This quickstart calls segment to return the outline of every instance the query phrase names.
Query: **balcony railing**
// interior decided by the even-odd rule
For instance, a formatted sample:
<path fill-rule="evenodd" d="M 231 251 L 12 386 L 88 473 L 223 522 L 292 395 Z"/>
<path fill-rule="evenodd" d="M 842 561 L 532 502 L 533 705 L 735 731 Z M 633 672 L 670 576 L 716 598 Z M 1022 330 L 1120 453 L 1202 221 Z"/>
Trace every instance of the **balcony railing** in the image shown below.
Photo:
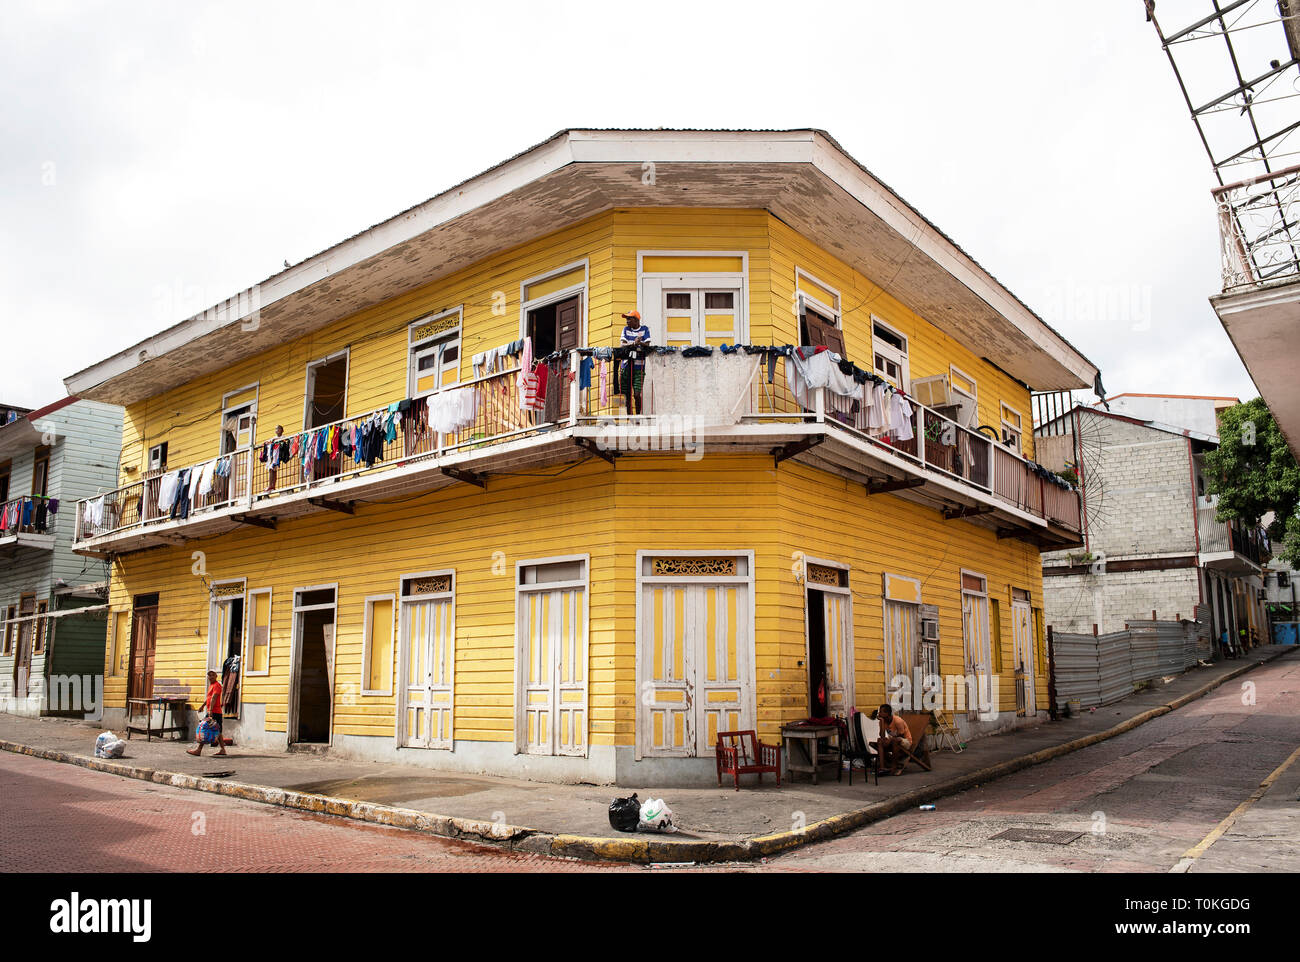
<path fill-rule="evenodd" d="M 1213 194 L 1218 208 L 1223 268 L 1223 288 L 1225 292 L 1300 276 L 1300 205 L 1300 165 L 1213 189 Z"/>
<path fill-rule="evenodd" d="M 1272 558 L 1271 546 L 1265 533 L 1260 528 L 1250 529 L 1236 522 L 1216 520 L 1217 505 L 1207 499 L 1199 499 L 1197 509 L 1197 524 L 1201 554 L 1224 554 L 1232 552 L 1245 558 L 1257 566 L 1265 564 Z"/>
<path fill-rule="evenodd" d="M 531 437 L 552 437 L 558 428 L 619 432 L 638 429 L 683 430 L 682 411 L 655 410 L 655 376 L 649 371 L 629 395 L 618 361 L 607 362 L 604 390 L 594 368 L 589 387 L 580 388 L 576 376 L 582 358 L 574 351 L 562 359 L 537 410 L 523 405 L 518 368 L 483 376 L 426 398 L 404 399 L 375 410 L 225 454 L 178 472 L 177 497 L 162 499 L 163 475 L 149 477 L 77 504 L 77 542 L 170 522 L 194 519 L 228 508 L 255 509 L 269 500 L 316 491 L 343 480 L 387 473 L 409 465 L 440 462 Z M 866 445 L 910 475 L 942 479 L 982 501 L 1001 504 L 1079 533 L 1081 504 L 1075 489 L 1058 486 L 1049 475 L 1014 451 L 913 401 L 908 431 L 899 426 L 889 432 L 868 429 L 865 404 L 822 387 L 810 391 L 800 401 L 788 377 L 785 357 L 769 369 L 755 358 L 752 372 L 729 411 L 717 411 L 715 397 L 688 397 L 689 417 L 726 433 L 725 425 L 769 426 L 773 432 L 821 427 Z"/>
<path fill-rule="evenodd" d="M 0 503 L 0 538 L 21 534 L 48 534 L 53 525 L 54 518 L 57 513 L 57 500 L 51 502 L 48 498 L 32 496 L 24 496 Z M 55 511 L 50 510 L 51 503 L 55 505 Z"/>

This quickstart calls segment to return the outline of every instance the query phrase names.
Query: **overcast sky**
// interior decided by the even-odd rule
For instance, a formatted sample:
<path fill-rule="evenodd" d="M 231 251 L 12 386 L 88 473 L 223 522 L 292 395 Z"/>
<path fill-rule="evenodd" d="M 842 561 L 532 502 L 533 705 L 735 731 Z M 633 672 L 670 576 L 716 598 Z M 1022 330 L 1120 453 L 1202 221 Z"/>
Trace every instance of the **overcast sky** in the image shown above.
<path fill-rule="evenodd" d="M 819 127 L 938 225 L 1101 368 L 1107 390 L 1253 397 L 1257 393 L 1206 300 L 1220 283 L 1212 171 L 1140 0 L 947 2 L 763 3 L 394 3 L 6 2 L 0 25 L 0 401 L 35 407 L 65 395 L 62 378 L 468 177 L 567 127 Z"/>

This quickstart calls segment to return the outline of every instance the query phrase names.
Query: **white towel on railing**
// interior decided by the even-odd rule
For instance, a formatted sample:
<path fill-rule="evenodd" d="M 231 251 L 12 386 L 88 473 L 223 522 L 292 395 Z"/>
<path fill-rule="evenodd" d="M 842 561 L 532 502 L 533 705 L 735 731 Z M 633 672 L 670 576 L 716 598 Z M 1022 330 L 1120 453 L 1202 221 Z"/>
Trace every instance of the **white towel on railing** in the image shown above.
<path fill-rule="evenodd" d="M 83 517 L 85 524 L 97 528 L 102 524 L 103 512 L 105 497 L 100 497 L 86 502 L 86 505 Z"/>
<path fill-rule="evenodd" d="M 160 477 L 157 499 L 157 509 L 164 513 L 169 511 L 175 502 L 180 472 L 175 470 L 164 474 Z"/>
<path fill-rule="evenodd" d="M 451 434 L 472 423 L 477 413 L 477 392 L 473 386 L 448 390 L 427 397 L 428 415 L 428 422 L 432 430 L 440 434 Z"/>
<path fill-rule="evenodd" d="M 890 419 L 894 427 L 895 439 L 899 441 L 909 441 L 913 439 L 914 433 L 911 420 L 913 412 L 912 406 L 907 399 L 895 391 L 890 397 Z"/>

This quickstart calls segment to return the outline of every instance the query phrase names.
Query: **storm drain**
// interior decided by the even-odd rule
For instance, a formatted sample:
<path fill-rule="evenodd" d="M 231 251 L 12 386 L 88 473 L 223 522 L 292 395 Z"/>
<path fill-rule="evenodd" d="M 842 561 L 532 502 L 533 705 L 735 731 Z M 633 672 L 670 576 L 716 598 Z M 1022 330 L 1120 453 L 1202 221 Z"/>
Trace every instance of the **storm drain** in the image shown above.
<path fill-rule="evenodd" d="M 1029 842 L 1048 844 L 1065 845 L 1070 843 L 1082 836 L 1083 832 L 1077 832 L 1024 828 L 1011 828 L 991 837 L 991 840 L 999 840 Z"/>

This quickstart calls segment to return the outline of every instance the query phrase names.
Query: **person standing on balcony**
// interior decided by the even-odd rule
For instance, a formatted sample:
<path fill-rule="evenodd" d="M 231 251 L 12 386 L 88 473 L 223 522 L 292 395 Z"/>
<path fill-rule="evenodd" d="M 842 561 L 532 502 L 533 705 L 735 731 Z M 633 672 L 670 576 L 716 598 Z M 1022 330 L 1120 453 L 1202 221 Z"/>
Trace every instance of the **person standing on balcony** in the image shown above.
<path fill-rule="evenodd" d="M 275 440 L 271 443 L 268 454 L 268 479 L 267 494 L 275 489 L 277 470 L 283 457 L 283 442 L 279 439 L 283 437 L 284 430 L 282 425 L 277 425 L 275 431 Z"/>
<path fill-rule="evenodd" d="M 642 406 L 641 396 L 644 373 L 644 361 L 631 360 L 622 362 L 623 369 L 620 373 L 620 379 L 626 384 L 630 384 L 628 398 L 628 414 L 640 413 Z M 639 311 L 634 310 L 621 315 L 625 322 L 620 342 L 623 346 L 641 344 L 650 345 L 650 332 L 647 326 L 643 324 Z"/>

